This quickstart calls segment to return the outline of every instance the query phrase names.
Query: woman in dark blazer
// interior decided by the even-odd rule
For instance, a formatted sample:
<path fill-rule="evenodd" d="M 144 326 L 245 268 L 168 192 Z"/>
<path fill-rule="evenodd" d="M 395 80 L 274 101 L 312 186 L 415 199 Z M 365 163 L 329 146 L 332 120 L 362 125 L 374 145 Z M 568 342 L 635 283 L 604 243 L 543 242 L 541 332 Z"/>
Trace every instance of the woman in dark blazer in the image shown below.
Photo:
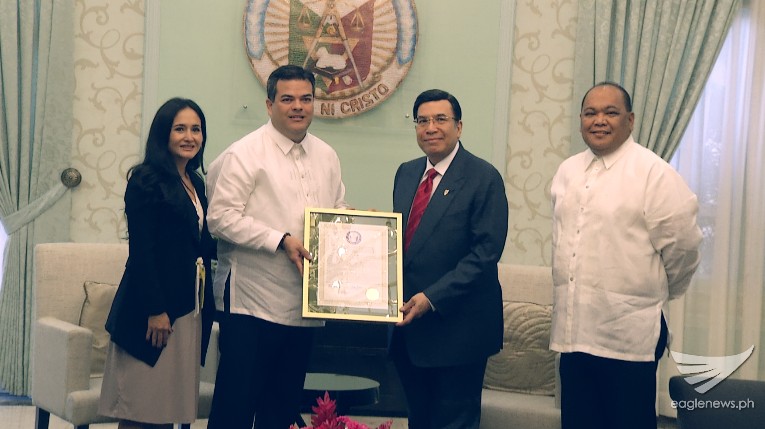
<path fill-rule="evenodd" d="M 171 427 L 172 423 L 191 423 L 196 419 L 199 381 L 199 366 L 206 353 L 214 312 L 210 263 L 215 254 L 215 244 L 208 231 L 206 221 L 207 202 L 203 180 L 197 170 L 203 170 L 203 155 L 206 138 L 206 124 L 203 112 L 194 101 L 174 97 L 160 107 L 153 120 L 147 141 L 144 160 L 129 170 L 125 201 L 128 230 L 129 257 L 105 327 L 111 335 L 98 413 L 120 419 L 119 428 Z"/>

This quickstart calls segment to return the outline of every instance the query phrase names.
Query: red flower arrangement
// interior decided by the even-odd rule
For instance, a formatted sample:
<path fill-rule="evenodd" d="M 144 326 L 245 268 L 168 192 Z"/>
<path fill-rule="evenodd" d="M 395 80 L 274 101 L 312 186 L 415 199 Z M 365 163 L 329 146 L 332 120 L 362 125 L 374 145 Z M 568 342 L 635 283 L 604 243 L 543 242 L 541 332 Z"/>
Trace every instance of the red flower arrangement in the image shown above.
<path fill-rule="evenodd" d="M 289 429 L 371 429 L 366 425 L 355 421 L 346 416 L 337 416 L 336 411 L 336 401 L 329 398 L 328 392 L 325 392 L 324 398 L 317 398 L 317 406 L 313 406 L 311 410 L 315 413 L 311 418 L 311 426 L 300 428 L 295 424 L 291 425 Z M 375 429 L 390 429 L 392 424 L 392 420 L 389 420 L 379 426 Z"/>

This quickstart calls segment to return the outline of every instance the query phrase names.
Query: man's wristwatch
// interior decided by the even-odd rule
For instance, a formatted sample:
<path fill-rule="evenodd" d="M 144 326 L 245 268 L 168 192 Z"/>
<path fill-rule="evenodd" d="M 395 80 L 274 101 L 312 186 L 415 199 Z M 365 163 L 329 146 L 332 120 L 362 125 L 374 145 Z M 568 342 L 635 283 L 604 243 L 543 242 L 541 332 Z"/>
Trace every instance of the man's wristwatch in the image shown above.
<path fill-rule="evenodd" d="M 282 237 L 279 243 L 277 248 L 280 249 L 284 250 L 284 242 L 287 236 L 291 236 L 292 235 L 288 232 L 286 232 Z"/>

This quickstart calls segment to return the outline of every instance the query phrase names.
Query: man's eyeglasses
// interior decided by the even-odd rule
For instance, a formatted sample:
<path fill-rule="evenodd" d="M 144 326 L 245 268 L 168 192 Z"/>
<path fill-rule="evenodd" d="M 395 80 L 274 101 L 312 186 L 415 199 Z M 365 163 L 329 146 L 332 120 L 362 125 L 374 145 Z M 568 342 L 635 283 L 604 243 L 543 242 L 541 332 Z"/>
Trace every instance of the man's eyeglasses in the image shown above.
<path fill-rule="evenodd" d="M 414 119 L 414 123 L 415 123 L 417 127 L 426 128 L 432 121 L 436 126 L 441 126 L 446 124 L 452 120 L 456 120 L 456 118 L 443 115 L 439 115 L 434 117 L 418 117 Z"/>

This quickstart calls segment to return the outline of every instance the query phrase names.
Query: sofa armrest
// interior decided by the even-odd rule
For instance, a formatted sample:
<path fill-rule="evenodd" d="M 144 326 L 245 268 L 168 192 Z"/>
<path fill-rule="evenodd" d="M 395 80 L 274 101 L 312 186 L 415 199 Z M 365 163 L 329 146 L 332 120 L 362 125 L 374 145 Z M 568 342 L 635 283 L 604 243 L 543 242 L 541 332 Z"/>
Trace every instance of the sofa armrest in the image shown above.
<path fill-rule="evenodd" d="M 214 384 L 215 382 L 219 358 L 219 334 L 220 332 L 218 323 L 214 321 L 209 343 L 206 353 L 205 365 L 201 368 L 200 379 L 202 381 Z"/>
<path fill-rule="evenodd" d="M 31 397 L 34 405 L 57 415 L 64 415 L 67 397 L 70 392 L 89 389 L 92 345 L 93 335 L 90 330 L 67 322 L 50 317 L 45 317 L 35 321 L 33 337 L 31 360 Z"/>

